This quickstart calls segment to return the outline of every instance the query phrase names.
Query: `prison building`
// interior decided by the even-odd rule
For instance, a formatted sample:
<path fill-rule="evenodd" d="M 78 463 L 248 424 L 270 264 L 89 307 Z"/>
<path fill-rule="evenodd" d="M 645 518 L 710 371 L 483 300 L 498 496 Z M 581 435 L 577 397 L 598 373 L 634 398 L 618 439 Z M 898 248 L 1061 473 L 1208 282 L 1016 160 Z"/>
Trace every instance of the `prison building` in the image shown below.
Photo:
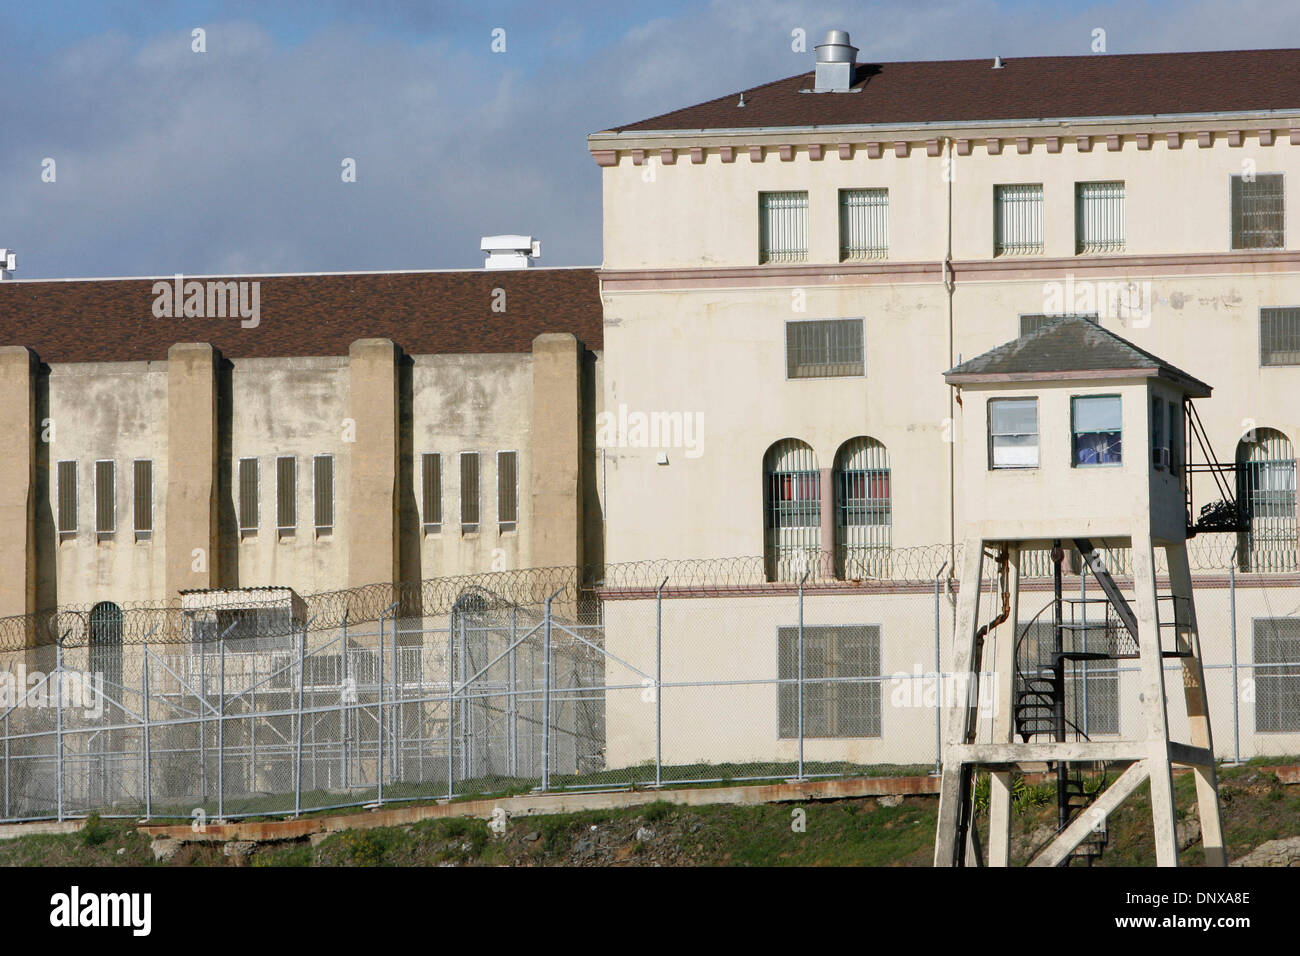
<path fill-rule="evenodd" d="M 594 419 L 599 410 L 602 327 L 596 274 L 593 269 L 497 268 L 481 270 L 0 282 L 0 559 L 0 617 L 56 608 L 168 604 L 185 591 L 279 586 L 310 594 L 356 586 L 534 566 L 573 566 L 601 558 L 600 508 L 592 471 Z"/>

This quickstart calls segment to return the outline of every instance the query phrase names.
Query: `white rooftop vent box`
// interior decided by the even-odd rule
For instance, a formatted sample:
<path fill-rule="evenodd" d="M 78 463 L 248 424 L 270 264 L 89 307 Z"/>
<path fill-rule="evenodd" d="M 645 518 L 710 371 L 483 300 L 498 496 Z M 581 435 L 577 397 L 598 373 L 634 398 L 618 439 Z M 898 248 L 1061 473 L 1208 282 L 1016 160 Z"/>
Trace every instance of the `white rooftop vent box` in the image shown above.
<path fill-rule="evenodd" d="M 10 273 L 17 269 L 16 260 L 16 254 L 13 250 L 9 249 L 0 248 L 0 279 L 7 279 L 11 277 Z"/>
<path fill-rule="evenodd" d="M 485 269 L 517 269 L 528 268 L 530 258 L 541 258 L 541 242 L 530 236 L 518 235 L 499 235 L 484 237 L 481 242 L 481 250 L 487 253 Z"/>

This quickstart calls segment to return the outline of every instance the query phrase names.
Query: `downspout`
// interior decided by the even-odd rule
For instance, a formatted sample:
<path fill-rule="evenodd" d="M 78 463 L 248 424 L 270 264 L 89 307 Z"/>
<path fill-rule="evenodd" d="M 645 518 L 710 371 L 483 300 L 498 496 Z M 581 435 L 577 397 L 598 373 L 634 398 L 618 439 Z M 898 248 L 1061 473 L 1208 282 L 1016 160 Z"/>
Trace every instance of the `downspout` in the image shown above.
<path fill-rule="evenodd" d="M 947 194 L 946 237 L 945 259 L 943 264 L 944 286 L 947 294 L 948 330 L 948 368 L 954 367 L 954 305 L 955 280 L 952 266 L 953 200 L 953 184 L 955 173 L 952 137 L 945 137 Z M 954 390 L 949 387 L 949 423 L 953 430 L 949 444 L 949 483 L 950 547 L 949 566 L 956 569 L 955 538 L 955 464 L 956 424 L 955 419 Z"/>

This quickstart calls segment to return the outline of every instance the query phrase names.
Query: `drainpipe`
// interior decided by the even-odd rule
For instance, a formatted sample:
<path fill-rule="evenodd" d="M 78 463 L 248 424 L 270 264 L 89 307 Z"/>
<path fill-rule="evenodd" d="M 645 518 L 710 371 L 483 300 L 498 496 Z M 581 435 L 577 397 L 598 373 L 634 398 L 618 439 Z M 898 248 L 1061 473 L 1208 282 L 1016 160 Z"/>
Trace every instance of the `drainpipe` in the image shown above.
<path fill-rule="evenodd" d="M 947 154 L 946 243 L 943 267 L 945 288 L 947 295 L 948 329 L 948 368 L 954 367 L 954 306 L 955 280 L 952 265 L 953 203 L 953 182 L 955 178 L 953 143 L 952 137 L 945 137 L 945 149 Z M 955 541 L 955 418 L 954 390 L 949 387 L 949 421 L 954 430 L 949 446 L 949 500 L 950 522 L 950 547 L 949 566 L 956 568 Z"/>

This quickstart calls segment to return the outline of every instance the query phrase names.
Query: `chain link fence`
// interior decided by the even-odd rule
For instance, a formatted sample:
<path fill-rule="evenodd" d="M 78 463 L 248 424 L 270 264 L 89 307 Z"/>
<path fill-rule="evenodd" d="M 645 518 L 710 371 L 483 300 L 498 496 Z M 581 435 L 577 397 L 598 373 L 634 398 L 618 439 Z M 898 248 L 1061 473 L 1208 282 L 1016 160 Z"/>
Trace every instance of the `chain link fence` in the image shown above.
<path fill-rule="evenodd" d="M 0 818 L 9 821 L 100 815 L 213 820 L 475 795 L 929 772 L 939 763 L 945 710 L 966 688 L 948 674 L 956 590 L 947 547 L 894 555 L 889 578 L 851 582 L 818 577 L 819 556 L 801 582 L 765 581 L 763 558 L 718 562 L 649 562 L 605 568 L 600 575 L 562 568 L 426 582 L 419 589 L 361 589 L 366 601 L 308 596 L 284 614 L 241 614 L 233 591 L 199 608 L 123 609 L 118 641 L 96 642 L 88 617 L 68 608 L 45 619 L 67 623 L 61 639 L 0 654 Z M 1197 583 L 1196 605 L 1218 755 L 1230 761 L 1300 753 L 1300 579 L 1239 573 L 1231 560 Z M 1078 662 L 1067 676 L 1071 732 L 1101 738 L 1142 733 L 1136 660 Z M 1017 638 L 1052 598 L 1049 580 L 1029 577 L 1022 582 Z M 1173 734 L 1186 738 L 1177 660 L 1165 665 Z M 981 735 L 992 728 L 994 687 L 979 694 Z M 1099 597 L 1095 582 L 1076 576 L 1066 579 L 1070 595 Z M 991 633 L 985 660 L 1013 633 L 1004 625 Z M 988 578 L 989 606 L 999 601 Z"/>

